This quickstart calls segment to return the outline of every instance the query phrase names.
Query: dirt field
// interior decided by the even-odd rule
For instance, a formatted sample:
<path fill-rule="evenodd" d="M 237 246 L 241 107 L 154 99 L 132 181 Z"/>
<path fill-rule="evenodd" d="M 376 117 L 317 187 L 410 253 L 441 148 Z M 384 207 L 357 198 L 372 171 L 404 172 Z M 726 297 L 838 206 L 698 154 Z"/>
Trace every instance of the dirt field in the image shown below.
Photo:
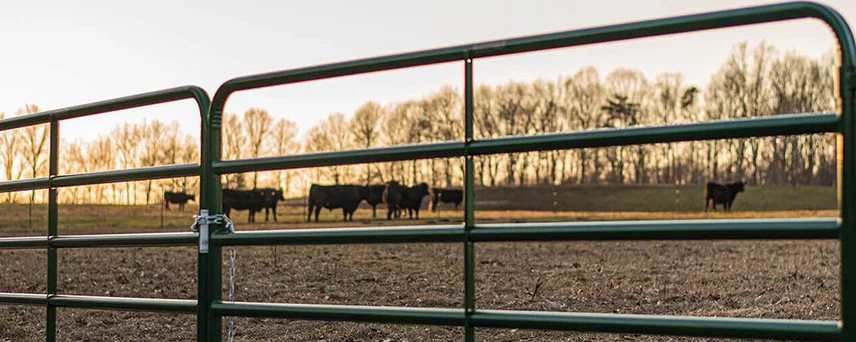
<path fill-rule="evenodd" d="M 831 241 L 671 241 L 653 242 L 495 243 L 476 244 L 477 304 L 478 308 L 712 316 L 756 317 L 837 320 L 838 316 L 838 243 Z M 419 307 L 461 307 L 463 300 L 463 247 L 459 244 L 378 245 L 238 248 L 237 253 L 237 301 L 415 306 Z M 59 293 L 74 294 L 194 299 L 195 295 L 196 253 L 189 248 L 60 249 Z M 825 188 L 800 198 L 798 190 L 773 189 L 766 208 L 755 202 L 736 202 L 734 213 L 706 214 L 691 210 L 630 211 L 622 200 L 611 205 L 626 210 L 573 211 L 488 209 L 493 204 L 477 202 L 479 222 L 752 217 L 834 217 L 834 192 Z M 269 319 L 235 319 L 236 341 L 461 341 L 462 328 L 317 322 Z M 62 341 L 189 341 L 195 339 L 195 316 L 70 309 L 59 309 L 59 336 Z M 61 206 L 61 234 L 188 230 L 192 207 L 186 213 L 168 212 L 161 229 L 159 207 Z M 0 292 L 45 293 L 45 253 L 41 250 L 0 251 Z M 708 341 L 697 339 L 608 334 L 586 334 L 496 329 L 478 329 L 477 341 Z M 0 305 L 0 341 L 43 341 L 44 308 Z M 305 224 L 302 207 L 280 206 L 279 224 L 247 224 L 244 212 L 234 218 L 240 230 L 256 229 L 342 226 L 340 212 L 322 212 L 323 223 Z M 38 207 L 33 229 L 27 228 L 26 206 L 2 205 L 0 236 L 44 235 L 44 207 Z M 424 215 L 421 221 L 398 221 L 393 224 L 434 224 L 460 221 L 462 213 L 448 210 Z M 370 220 L 370 210 L 359 210 L 353 227 L 389 223 Z M 502 197 L 482 191 L 477 196 L 502 202 Z M 600 199 L 617 190 L 598 189 Z"/>

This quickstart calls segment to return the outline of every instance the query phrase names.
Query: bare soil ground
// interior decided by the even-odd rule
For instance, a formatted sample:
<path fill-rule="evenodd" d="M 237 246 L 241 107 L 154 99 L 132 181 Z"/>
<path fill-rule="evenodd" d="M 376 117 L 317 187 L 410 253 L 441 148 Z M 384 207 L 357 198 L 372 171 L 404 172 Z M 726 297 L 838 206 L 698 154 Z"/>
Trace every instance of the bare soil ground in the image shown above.
<path fill-rule="evenodd" d="M 839 318 L 839 251 L 837 241 L 650 241 L 646 242 L 499 243 L 476 244 L 477 307 L 481 308 L 708 316 L 758 317 L 833 320 Z M 428 307 L 461 307 L 463 300 L 463 247 L 459 244 L 398 244 L 394 245 L 356 245 L 253 247 L 237 248 L 237 300 L 246 301 Z M 71 294 L 195 299 L 196 256 L 194 248 L 162 248 L 64 249 L 59 251 L 59 293 Z M 735 213 L 702 213 L 696 210 L 655 210 L 654 203 L 642 210 L 556 211 L 542 207 L 516 211 L 486 208 L 476 213 L 480 222 L 753 217 L 835 217 L 834 192 L 818 190 L 814 197 L 833 197 L 831 202 L 796 203 L 786 190 L 776 190 L 768 207 L 747 210 L 748 203 L 735 203 Z M 463 335 L 462 328 L 235 318 L 236 341 L 460 341 Z M 195 317 L 190 315 L 69 309 L 58 309 L 60 341 L 195 341 Z M 187 231 L 194 206 L 184 213 L 167 212 L 161 229 L 159 207 L 61 206 L 61 234 L 104 233 L 155 231 Z M 43 250 L 0 250 L 0 292 L 45 293 L 45 254 Z M 495 329 L 478 329 L 477 341 L 706 341 L 713 339 Z M 40 307 L 0 306 L 0 341 L 43 341 L 45 310 Z M 323 211 L 324 222 L 306 224 L 302 207 L 280 206 L 279 222 L 247 224 L 245 212 L 234 217 L 239 229 L 257 229 L 343 226 L 340 213 Z M 3 205 L 0 220 L 0 236 L 44 235 L 43 207 L 38 207 L 33 229 L 28 228 L 27 206 Z M 463 213 L 449 210 L 425 215 L 421 221 L 372 221 L 370 210 L 360 210 L 351 226 L 458 223 Z M 479 197 L 499 200 L 503 198 L 483 191 Z M 617 208 L 633 207 L 615 199 Z M 224 275 L 229 268 L 227 254 L 224 258 Z M 522 203 L 527 201 L 523 194 L 517 193 Z"/>

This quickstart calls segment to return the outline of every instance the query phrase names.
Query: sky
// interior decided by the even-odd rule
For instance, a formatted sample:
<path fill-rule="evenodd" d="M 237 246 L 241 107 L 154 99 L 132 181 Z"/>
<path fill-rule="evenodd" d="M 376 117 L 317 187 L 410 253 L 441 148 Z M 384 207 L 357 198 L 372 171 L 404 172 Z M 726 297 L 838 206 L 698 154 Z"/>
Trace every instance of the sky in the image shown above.
<path fill-rule="evenodd" d="M 772 3 L 764 0 L 699 1 L 695 0 L 582 0 L 472 1 L 450 0 L 416 1 L 157 1 L 136 2 L 118 1 L 0 1 L 0 112 L 12 115 L 26 104 L 38 104 L 43 111 L 182 85 L 201 85 L 212 97 L 219 85 L 232 77 L 454 45 Z M 835 46 L 831 32 L 821 21 L 803 20 L 587 46 L 477 60 L 474 64 L 475 82 L 492 84 L 571 75 L 588 64 L 597 67 L 602 76 L 617 68 L 636 68 L 651 78 L 662 72 L 681 72 L 688 83 L 704 87 L 738 42 L 746 41 L 753 46 L 764 39 L 781 50 L 818 57 Z M 276 118 L 284 117 L 298 123 L 301 135 L 334 111 L 349 115 L 370 99 L 385 104 L 419 98 L 447 84 L 463 88 L 463 62 L 447 64 L 253 90 L 235 93 L 225 107 L 227 113 L 242 113 L 253 106 L 266 109 Z M 193 101 L 173 103 L 62 122 L 62 138 L 89 140 L 124 122 L 143 122 L 147 120 L 178 121 L 185 132 L 198 136 L 199 118 Z M 856 22 L 856 0 L 823 1 L 840 12 L 850 22 Z"/>

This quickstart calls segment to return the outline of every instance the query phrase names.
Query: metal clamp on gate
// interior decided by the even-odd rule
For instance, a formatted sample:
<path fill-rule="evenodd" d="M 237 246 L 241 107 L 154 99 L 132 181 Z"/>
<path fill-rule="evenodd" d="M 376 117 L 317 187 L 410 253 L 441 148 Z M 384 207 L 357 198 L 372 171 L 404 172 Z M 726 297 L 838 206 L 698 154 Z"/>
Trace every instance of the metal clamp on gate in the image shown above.
<path fill-rule="evenodd" d="M 192 232 L 199 233 L 199 253 L 208 253 L 209 225 L 214 224 L 220 227 L 219 231 L 223 231 L 234 234 L 235 230 L 233 222 L 224 214 L 208 215 L 208 209 L 200 209 L 200 215 L 194 215 L 194 223 L 191 227 Z"/>

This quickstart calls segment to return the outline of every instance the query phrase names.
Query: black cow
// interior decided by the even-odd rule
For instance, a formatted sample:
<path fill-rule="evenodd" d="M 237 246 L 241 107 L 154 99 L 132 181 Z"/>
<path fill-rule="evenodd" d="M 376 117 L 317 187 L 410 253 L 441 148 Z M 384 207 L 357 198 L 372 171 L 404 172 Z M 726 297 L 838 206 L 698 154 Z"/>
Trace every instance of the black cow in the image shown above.
<path fill-rule="evenodd" d="M 458 210 L 459 206 L 463 200 L 463 191 L 459 189 L 449 189 L 435 188 L 431 190 L 431 194 L 430 210 L 437 212 L 439 203 L 453 203 L 455 206 L 455 210 Z"/>
<path fill-rule="evenodd" d="M 404 198 L 401 205 L 401 209 L 406 209 L 408 212 L 409 219 L 414 219 L 414 211 L 415 213 L 415 219 L 419 219 L 419 212 L 424 197 L 429 195 L 429 186 L 425 183 L 420 183 L 420 184 L 407 188 L 404 194 Z"/>
<path fill-rule="evenodd" d="M 366 201 L 372 208 L 372 217 L 376 219 L 376 209 L 378 204 L 383 203 L 383 193 L 387 185 L 368 185 L 366 186 L 360 186 L 360 195 L 361 199 Z"/>
<path fill-rule="evenodd" d="M 248 222 L 255 222 L 255 213 L 260 211 L 266 206 L 265 195 L 262 191 L 252 190 L 222 189 L 222 209 L 224 214 L 229 218 L 232 209 L 239 210 L 248 210 Z"/>
<path fill-rule="evenodd" d="M 731 211 L 731 208 L 737 194 L 744 191 L 744 184 L 741 180 L 740 181 L 723 184 L 713 182 L 709 182 L 706 184 L 705 195 L 705 212 L 707 212 L 709 204 L 713 204 L 713 210 L 716 211 L 716 204 L 723 204 L 723 211 Z"/>
<path fill-rule="evenodd" d="M 405 198 L 407 188 L 396 181 L 391 181 L 386 185 L 382 195 L 382 202 L 386 204 L 388 208 L 387 219 L 390 220 L 394 217 L 398 219 L 401 215 L 401 212 Z"/>
<path fill-rule="evenodd" d="M 322 207 L 330 210 L 338 208 L 342 209 L 344 221 L 352 221 L 354 213 L 362 200 L 360 193 L 360 186 L 354 185 L 332 185 L 328 186 L 312 184 L 310 188 L 307 205 L 308 209 L 307 222 L 311 221 L 313 210 L 315 215 L 315 221 L 318 222 L 320 212 Z"/>
<path fill-rule="evenodd" d="M 179 211 L 183 211 L 186 203 L 189 201 L 195 201 L 195 195 L 182 192 L 164 192 L 164 206 L 166 210 L 169 210 L 169 203 L 178 204 Z"/>
<path fill-rule="evenodd" d="M 282 190 L 267 188 L 255 189 L 262 193 L 264 197 L 265 221 L 269 221 L 269 212 L 272 212 L 274 221 L 277 221 L 277 216 L 276 209 L 279 201 L 285 201 Z"/>

